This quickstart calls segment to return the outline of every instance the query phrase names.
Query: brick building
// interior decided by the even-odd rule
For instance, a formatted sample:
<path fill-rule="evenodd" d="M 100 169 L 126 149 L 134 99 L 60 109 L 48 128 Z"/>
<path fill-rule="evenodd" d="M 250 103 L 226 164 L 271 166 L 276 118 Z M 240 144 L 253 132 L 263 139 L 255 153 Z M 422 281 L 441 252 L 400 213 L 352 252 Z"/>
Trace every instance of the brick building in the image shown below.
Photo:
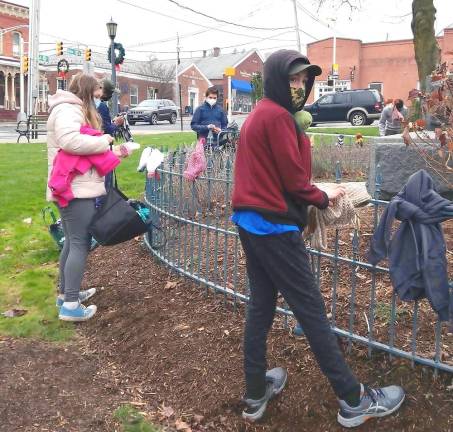
<path fill-rule="evenodd" d="M 350 89 L 373 88 L 380 90 L 385 99 L 401 98 L 406 100 L 410 90 L 418 86 L 418 75 L 412 39 L 366 43 L 356 39 L 336 38 L 336 62 L 339 66 L 339 78 L 336 83 L 336 89 Z M 316 79 L 314 90 L 310 96 L 309 102 L 315 100 L 325 93 L 333 91 L 332 87 L 327 86 L 327 77 L 332 67 L 333 37 L 308 44 L 307 49 L 308 56 L 311 62 L 320 65 L 324 73 Z M 442 61 L 446 61 L 451 71 L 453 59 L 453 27 L 444 28 L 444 34 L 438 38 Z"/>
<path fill-rule="evenodd" d="M 251 94 L 252 88 L 250 83 L 253 75 L 259 72 L 262 73 L 264 60 L 256 50 L 252 50 L 247 52 L 224 54 L 220 54 L 220 48 L 214 48 L 211 55 L 206 55 L 206 51 L 202 57 L 186 59 L 181 59 L 181 66 L 184 68 L 192 64 L 209 80 L 210 84 L 219 89 L 219 102 L 227 109 L 228 79 L 224 74 L 225 69 L 229 67 L 234 67 L 236 74 L 232 78 L 232 110 L 237 113 L 242 112 L 250 112 L 252 108 L 252 101 Z M 204 98 L 204 92 L 199 94 L 199 104 L 203 102 Z M 189 100 L 189 104 L 193 109 L 197 107 L 192 105 Z"/>
<path fill-rule="evenodd" d="M 20 95 L 19 81 L 20 63 L 20 39 L 23 38 L 25 47 L 25 51 L 27 51 L 28 35 L 28 22 L 29 10 L 27 7 L 19 6 L 9 2 L 4 1 L 0 1 L 0 119 L 9 120 L 15 120 L 19 111 Z"/>
<path fill-rule="evenodd" d="M 142 68 L 135 61 L 131 66 L 128 62 L 117 74 L 117 86 L 120 91 L 119 100 L 119 109 L 123 110 L 129 107 L 135 107 L 137 104 L 146 99 L 162 98 L 175 100 L 174 96 L 175 80 L 168 80 L 164 82 L 158 77 L 154 77 L 141 73 Z M 182 104 L 183 108 L 188 105 L 198 106 L 202 101 L 204 97 L 204 93 L 211 84 L 209 80 L 203 75 L 195 65 L 191 64 L 181 69 L 178 74 L 178 79 L 181 86 Z M 84 70 L 81 61 L 67 56 L 64 57 L 70 62 L 70 70 L 64 82 L 58 75 L 56 69 L 55 65 L 47 67 L 46 75 L 49 85 L 49 94 L 55 93 L 58 88 L 67 88 L 72 76 Z M 100 79 L 111 77 L 110 65 L 95 62 L 94 75 Z M 175 102 L 179 106 L 179 100 Z M 55 59 L 51 61 L 55 63 Z"/>

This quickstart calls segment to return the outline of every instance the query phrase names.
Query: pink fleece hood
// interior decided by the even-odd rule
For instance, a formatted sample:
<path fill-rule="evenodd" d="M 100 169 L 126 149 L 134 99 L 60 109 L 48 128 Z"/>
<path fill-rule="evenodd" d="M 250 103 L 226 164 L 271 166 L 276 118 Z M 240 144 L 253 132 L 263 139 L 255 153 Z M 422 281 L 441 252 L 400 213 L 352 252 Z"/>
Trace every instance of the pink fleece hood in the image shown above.
<path fill-rule="evenodd" d="M 82 105 L 82 101 L 74 94 L 70 92 L 63 90 L 57 90 L 57 91 L 54 95 L 50 95 L 48 98 L 49 108 L 49 113 L 58 105 L 64 103 L 76 104 L 81 106 Z"/>

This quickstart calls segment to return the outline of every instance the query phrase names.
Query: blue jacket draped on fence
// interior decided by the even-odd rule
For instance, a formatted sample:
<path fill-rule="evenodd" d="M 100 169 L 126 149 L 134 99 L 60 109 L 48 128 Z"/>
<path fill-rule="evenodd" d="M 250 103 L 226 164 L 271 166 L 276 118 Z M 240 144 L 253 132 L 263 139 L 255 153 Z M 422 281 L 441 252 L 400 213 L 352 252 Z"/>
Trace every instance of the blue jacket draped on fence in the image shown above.
<path fill-rule="evenodd" d="M 440 321 L 446 321 L 452 317 L 453 305 L 453 296 L 450 296 L 447 268 L 446 249 L 442 228 L 440 222 L 453 218 L 453 203 L 442 197 L 435 191 L 433 180 L 425 170 L 421 170 L 411 176 L 402 190 L 392 200 L 382 215 L 380 222 L 371 241 L 370 254 L 370 262 L 375 265 L 382 259 L 388 256 L 390 276 L 396 292 L 403 301 L 411 301 L 427 297 L 433 309 L 438 313 Z M 392 239 L 391 232 L 393 223 L 396 217 L 401 223 Z"/>

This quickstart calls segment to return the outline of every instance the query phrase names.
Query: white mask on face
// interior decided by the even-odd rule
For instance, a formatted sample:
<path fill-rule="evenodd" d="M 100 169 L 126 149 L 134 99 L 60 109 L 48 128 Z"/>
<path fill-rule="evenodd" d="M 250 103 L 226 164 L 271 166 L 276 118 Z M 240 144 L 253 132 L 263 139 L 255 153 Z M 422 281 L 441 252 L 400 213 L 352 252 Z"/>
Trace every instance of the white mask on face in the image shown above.
<path fill-rule="evenodd" d="M 101 102 L 101 99 L 99 98 L 94 98 L 94 103 L 96 108 L 98 108 Z"/>
<path fill-rule="evenodd" d="M 216 99 L 208 98 L 206 98 L 206 101 L 211 107 L 215 105 L 217 101 Z"/>

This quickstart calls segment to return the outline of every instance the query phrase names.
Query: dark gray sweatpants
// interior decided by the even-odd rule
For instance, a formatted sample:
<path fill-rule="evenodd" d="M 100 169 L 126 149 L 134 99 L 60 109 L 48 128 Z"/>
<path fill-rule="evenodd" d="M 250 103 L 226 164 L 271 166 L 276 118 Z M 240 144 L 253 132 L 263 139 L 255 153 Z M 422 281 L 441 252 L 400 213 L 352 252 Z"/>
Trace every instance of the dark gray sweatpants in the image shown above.
<path fill-rule="evenodd" d="M 342 399 L 351 392 L 359 389 L 359 382 L 347 365 L 338 345 L 337 339 L 331 328 L 326 314 L 324 302 L 311 271 L 308 254 L 300 233 L 295 231 L 276 235 L 255 235 L 239 228 L 240 239 L 246 256 L 246 263 L 250 286 L 250 298 L 247 311 L 244 346 L 244 363 L 247 397 L 259 398 L 265 393 L 266 353 L 266 339 L 273 322 L 276 307 L 278 291 L 282 294 L 302 327 L 320 368 L 329 381 L 336 395 Z"/>
<path fill-rule="evenodd" d="M 96 211 L 94 198 L 88 199 L 73 199 L 67 207 L 59 207 L 65 239 L 63 249 L 60 255 L 59 265 L 60 293 L 64 295 L 65 302 L 74 302 L 78 300 L 81 284 L 85 269 L 87 256 L 91 245 L 91 236 L 87 230 Z"/>

